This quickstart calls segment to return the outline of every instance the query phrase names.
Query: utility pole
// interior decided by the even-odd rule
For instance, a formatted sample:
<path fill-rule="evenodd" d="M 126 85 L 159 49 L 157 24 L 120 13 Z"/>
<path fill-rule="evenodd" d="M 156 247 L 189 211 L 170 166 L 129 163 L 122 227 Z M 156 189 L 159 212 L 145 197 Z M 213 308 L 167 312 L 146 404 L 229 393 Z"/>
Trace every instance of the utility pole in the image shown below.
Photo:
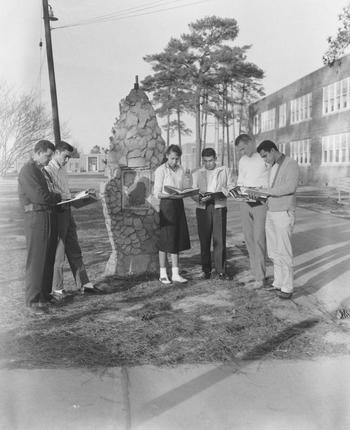
<path fill-rule="evenodd" d="M 57 98 L 55 77 L 53 57 L 51 36 L 50 21 L 58 20 L 52 14 L 51 8 L 48 4 L 48 0 L 42 0 L 43 10 L 43 16 L 45 31 L 46 48 L 49 78 L 52 112 L 53 126 L 55 142 L 56 145 L 61 140 Z M 48 12 L 50 7 L 50 13 Z"/>

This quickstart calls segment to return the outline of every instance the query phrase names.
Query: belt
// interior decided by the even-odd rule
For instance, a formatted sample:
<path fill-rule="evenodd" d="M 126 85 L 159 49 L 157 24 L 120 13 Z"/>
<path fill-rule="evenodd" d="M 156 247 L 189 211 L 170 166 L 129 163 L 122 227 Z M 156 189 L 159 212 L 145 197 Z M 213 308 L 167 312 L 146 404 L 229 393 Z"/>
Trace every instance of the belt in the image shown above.
<path fill-rule="evenodd" d="M 41 204 L 36 204 L 32 203 L 30 204 L 24 205 L 24 211 L 25 213 L 29 212 L 38 211 L 51 211 L 52 209 L 50 206 Z"/>

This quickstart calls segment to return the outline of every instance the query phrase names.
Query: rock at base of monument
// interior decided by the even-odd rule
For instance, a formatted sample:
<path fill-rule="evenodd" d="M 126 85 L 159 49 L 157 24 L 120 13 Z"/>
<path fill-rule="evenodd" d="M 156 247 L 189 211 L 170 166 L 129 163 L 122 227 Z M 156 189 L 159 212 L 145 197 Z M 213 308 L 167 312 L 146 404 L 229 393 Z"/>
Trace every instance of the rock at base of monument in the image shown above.
<path fill-rule="evenodd" d="M 133 255 L 127 256 L 123 255 L 118 258 L 117 253 L 113 251 L 108 261 L 105 269 L 104 276 L 115 276 L 115 275 L 119 277 L 128 278 L 132 276 L 136 276 L 147 273 L 155 273 L 157 270 L 157 258 L 158 256 L 154 254 L 141 254 L 134 256 Z"/>

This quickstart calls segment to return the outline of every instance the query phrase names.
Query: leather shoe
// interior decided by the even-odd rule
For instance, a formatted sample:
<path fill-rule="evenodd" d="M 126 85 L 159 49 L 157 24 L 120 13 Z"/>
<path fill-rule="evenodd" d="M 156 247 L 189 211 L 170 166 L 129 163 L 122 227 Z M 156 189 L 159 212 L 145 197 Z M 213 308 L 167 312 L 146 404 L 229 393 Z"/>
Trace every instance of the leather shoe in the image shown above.
<path fill-rule="evenodd" d="M 102 291 L 95 286 L 91 287 L 93 288 L 89 287 L 88 288 L 84 287 L 84 294 L 102 294 Z"/>
<path fill-rule="evenodd" d="M 281 291 L 278 293 L 278 297 L 282 299 L 291 299 L 292 297 L 292 293 L 290 292 L 291 293 Z"/>

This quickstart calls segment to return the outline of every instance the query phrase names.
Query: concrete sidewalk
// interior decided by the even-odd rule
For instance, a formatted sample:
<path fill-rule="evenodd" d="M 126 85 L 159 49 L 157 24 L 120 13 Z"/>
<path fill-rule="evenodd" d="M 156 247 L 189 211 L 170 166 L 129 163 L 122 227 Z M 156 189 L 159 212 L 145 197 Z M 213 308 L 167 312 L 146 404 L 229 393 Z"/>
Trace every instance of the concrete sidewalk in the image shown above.
<path fill-rule="evenodd" d="M 77 369 L 62 370 L 0 370 L 1 387 L 0 398 L 0 428 L 6 430 L 118 430 L 188 430 L 348 430 L 350 426 L 350 359 L 346 357 L 303 361 L 275 361 L 237 362 L 230 365 L 185 365 L 174 368 L 160 368 L 145 366 L 127 369 L 102 369 L 93 371 Z"/>

